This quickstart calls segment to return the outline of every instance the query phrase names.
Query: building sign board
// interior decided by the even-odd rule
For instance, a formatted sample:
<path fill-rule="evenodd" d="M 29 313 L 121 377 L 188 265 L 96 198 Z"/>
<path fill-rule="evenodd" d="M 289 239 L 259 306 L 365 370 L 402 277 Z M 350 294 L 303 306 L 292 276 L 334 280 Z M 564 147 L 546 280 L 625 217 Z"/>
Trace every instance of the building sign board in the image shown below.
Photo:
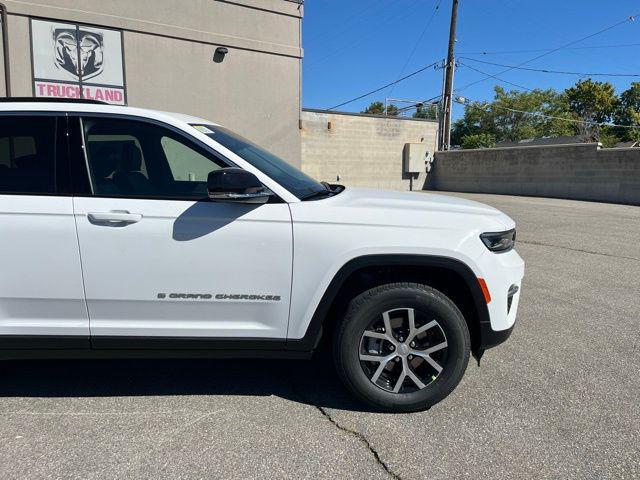
<path fill-rule="evenodd" d="M 73 23 L 66 23 L 31 19 L 31 47 L 32 51 L 34 96 L 54 98 L 80 98 L 98 100 L 113 104 L 126 105 L 126 92 L 124 72 L 122 32 L 117 30 L 87 26 Z"/>

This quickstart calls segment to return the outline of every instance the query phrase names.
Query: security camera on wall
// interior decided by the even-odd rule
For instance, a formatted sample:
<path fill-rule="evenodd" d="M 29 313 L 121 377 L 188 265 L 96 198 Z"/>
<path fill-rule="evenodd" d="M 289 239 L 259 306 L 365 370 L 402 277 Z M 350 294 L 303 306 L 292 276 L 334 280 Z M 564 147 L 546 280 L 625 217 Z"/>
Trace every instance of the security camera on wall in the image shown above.
<path fill-rule="evenodd" d="M 222 63 L 229 52 L 228 48 L 224 47 L 217 47 L 214 53 L 213 60 L 216 63 Z"/>

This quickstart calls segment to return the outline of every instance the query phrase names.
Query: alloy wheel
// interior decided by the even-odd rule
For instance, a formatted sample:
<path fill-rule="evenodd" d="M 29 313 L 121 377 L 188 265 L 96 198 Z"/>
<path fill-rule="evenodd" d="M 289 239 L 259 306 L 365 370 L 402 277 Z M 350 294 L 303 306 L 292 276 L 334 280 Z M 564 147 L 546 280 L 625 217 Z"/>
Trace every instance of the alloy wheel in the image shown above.
<path fill-rule="evenodd" d="M 448 347 L 446 335 L 437 319 L 425 312 L 411 308 L 397 308 L 384 312 L 372 321 L 362 334 L 359 347 L 359 358 L 362 369 L 371 382 L 384 390 L 395 393 L 411 393 L 423 389 L 435 381 L 440 375 L 447 361 Z"/>

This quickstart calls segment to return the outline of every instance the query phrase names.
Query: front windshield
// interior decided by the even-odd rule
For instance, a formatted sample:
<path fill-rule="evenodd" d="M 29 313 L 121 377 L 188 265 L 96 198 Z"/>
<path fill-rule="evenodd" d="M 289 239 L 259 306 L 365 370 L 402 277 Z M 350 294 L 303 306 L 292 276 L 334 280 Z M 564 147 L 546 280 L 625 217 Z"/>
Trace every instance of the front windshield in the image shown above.
<path fill-rule="evenodd" d="M 257 145 L 225 128 L 213 125 L 197 125 L 192 126 L 242 158 L 274 180 L 300 199 L 326 191 L 323 185 L 289 164 L 275 155 L 265 150 Z"/>

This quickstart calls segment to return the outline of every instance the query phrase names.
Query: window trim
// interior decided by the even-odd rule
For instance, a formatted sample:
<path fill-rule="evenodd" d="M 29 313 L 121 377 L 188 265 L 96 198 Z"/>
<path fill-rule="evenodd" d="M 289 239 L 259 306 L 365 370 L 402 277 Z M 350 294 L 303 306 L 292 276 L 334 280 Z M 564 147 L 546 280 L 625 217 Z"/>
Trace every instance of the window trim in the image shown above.
<path fill-rule="evenodd" d="M 44 197 L 72 197 L 74 190 L 71 177 L 68 135 L 68 116 L 66 111 L 18 110 L 16 111 L 4 111 L 0 112 L 0 118 L 5 117 L 55 117 L 54 132 L 54 143 L 53 147 L 54 155 L 54 192 L 4 192 L 0 191 L 0 196 L 21 196 Z M 67 191 L 60 191 L 60 183 L 66 177 Z"/>
<path fill-rule="evenodd" d="M 131 121 L 148 124 L 166 129 L 174 133 L 178 137 L 184 140 L 186 144 L 192 143 L 202 150 L 216 157 L 223 163 L 230 167 L 234 167 L 241 168 L 226 156 L 222 154 L 197 138 L 188 134 L 183 130 L 161 121 L 136 115 L 92 112 L 67 112 L 69 119 L 75 118 L 79 118 L 81 141 L 79 146 L 77 140 L 72 147 L 81 150 L 84 163 L 81 170 L 84 170 L 85 180 L 89 182 L 91 193 L 77 191 L 75 183 L 73 196 L 78 197 L 147 200 L 202 202 L 210 202 L 209 198 L 199 198 L 179 196 L 157 196 L 117 195 L 99 194 L 95 193 L 92 183 L 88 161 L 88 154 L 85 145 L 84 119 L 97 118 L 106 118 L 118 120 Z M 268 203 L 285 203 L 283 199 L 274 192 L 272 199 Z M 78 162 L 73 155 L 70 155 L 70 160 Z"/>
<path fill-rule="evenodd" d="M 92 177 L 91 170 L 89 163 L 88 155 L 87 151 L 84 126 L 84 117 L 78 117 L 78 124 L 80 131 L 81 144 L 81 148 L 83 153 L 84 161 L 84 167 L 85 167 L 90 191 L 94 194 L 95 190 Z"/>

